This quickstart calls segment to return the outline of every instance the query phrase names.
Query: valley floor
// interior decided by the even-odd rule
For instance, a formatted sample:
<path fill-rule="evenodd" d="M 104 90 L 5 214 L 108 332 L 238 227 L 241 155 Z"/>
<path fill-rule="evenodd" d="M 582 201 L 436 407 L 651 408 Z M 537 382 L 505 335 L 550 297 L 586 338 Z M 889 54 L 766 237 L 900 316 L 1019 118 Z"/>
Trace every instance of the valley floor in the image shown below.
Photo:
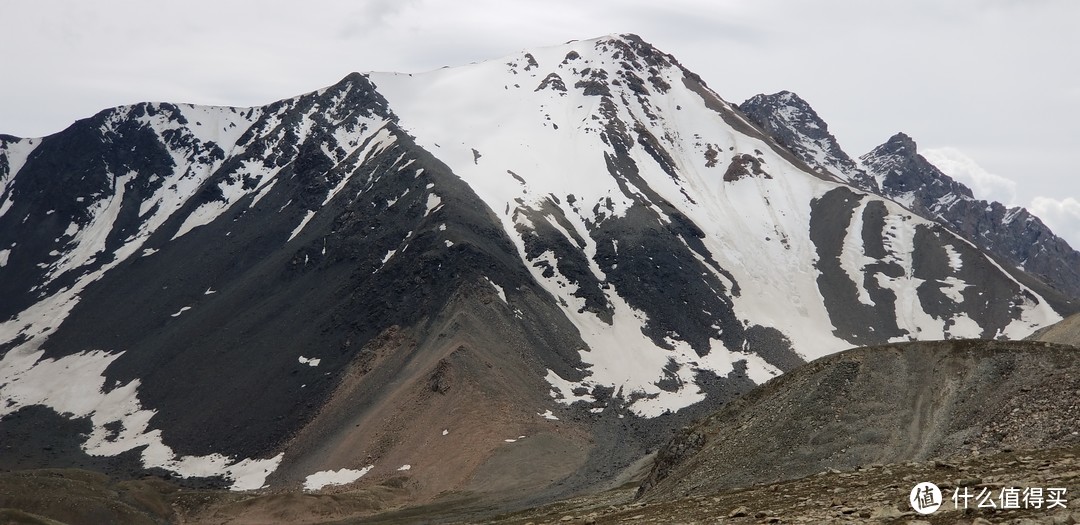
<path fill-rule="evenodd" d="M 0 474 L 0 522 L 22 524 L 87 523 L 148 523 L 219 524 L 271 523 L 400 524 L 429 523 L 486 523 L 504 525 L 650 523 L 729 523 L 733 524 L 800 523 L 973 524 L 1080 524 L 1080 445 L 1034 451 L 1010 451 L 988 456 L 969 457 L 955 462 L 917 462 L 867 466 L 851 471 L 826 471 L 799 479 L 716 492 L 710 495 L 664 501 L 634 501 L 637 485 L 632 483 L 610 491 L 575 498 L 531 509 L 501 514 L 498 505 L 475 497 L 449 496 L 440 503 L 391 510 L 407 498 L 402 489 L 386 486 L 339 494 L 299 494 L 249 495 L 221 492 L 178 489 L 163 481 L 111 481 L 100 475 L 78 470 L 43 470 Z M 1043 488 L 1042 508 L 1025 508 L 1021 499 L 1017 509 L 978 508 L 978 495 L 985 489 L 1000 508 L 1002 489 Z M 940 486 L 944 501 L 939 511 L 927 516 L 916 514 L 907 500 L 913 487 L 924 480 Z M 954 508 L 953 493 L 966 489 L 972 494 L 968 509 Z M 1062 501 L 1051 509 L 1050 488 L 1065 488 Z"/>

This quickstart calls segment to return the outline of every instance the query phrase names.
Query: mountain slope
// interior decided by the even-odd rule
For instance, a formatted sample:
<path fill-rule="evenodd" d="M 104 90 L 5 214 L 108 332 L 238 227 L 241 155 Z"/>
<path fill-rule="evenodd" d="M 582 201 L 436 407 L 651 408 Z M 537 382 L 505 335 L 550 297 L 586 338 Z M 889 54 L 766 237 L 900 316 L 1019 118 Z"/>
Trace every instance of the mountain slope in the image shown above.
<path fill-rule="evenodd" d="M 47 451 L 27 449 L 1 458 L 3 468 L 74 464 L 127 473 L 143 469 L 240 489 L 320 489 L 327 483 L 399 483 L 421 500 L 447 493 L 497 493 L 506 498 L 550 498 L 604 482 L 663 441 L 671 430 L 802 362 L 856 345 L 946 337 L 1021 337 L 1061 318 L 1045 297 L 954 233 L 894 203 L 809 166 L 745 118 L 676 60 L 630 34 L 529 51 L 499 60 L 417 74 L 351 74 L 334 86 L 255 109 L 145 103 L 108 110 L 45 139 L 0 138 L 0 314 L 1 433 L 7 442 L 56 441 Z M 58 420 L 78 431 L 50 432 Z M 560 459 L 532 468 L 535 457 Z"/>
<path fill-rule="evenodd" d="M 951 460 L 1014 449 L 1029 450 L 1078 445 L 1077 369 L 1080 365 L 1080 351 L 1070 346 L 1040 342 L 946 341 L 913 343 L 854 349 L 814 361 L 762 386 L 687 429 L 659 452 L 654 468 L 639 493 L 653 502 L 668 497 L 704 494 L 721 489 L 804 477 L 831 469 L 850 470 L 864 465 L 933 460 Z"/>
<path fill-rule="evenodd" d="M 1045 289 L 1037 282 L 1025 283 L 1037 288 L 1067 311 L 1075 311 L 1080 291 L 1080 254 L 1025 209 L 1017 207 L 1008 208 L 1000 203 L 975 199 L 970 189 L 943 173 L 919 154 L 915 142 L 901 132 L 857 160 L 851 158 L 828 131 L 828 126 L 807 102 L 794 93 L 783 91 L 770 95 L 756 95 L 739 105 L 739 109 L 781 145 L 811 167 L 846 181 L 855 186 L 898 202 L 926 219 L 938 222 L 1003 262 L 1007 269 L 1021 268 L 1051 288 Z"/>
<path fill-rule="evenodd" d="M 1011 266 L 1022 269 L 1038 278 L 1068 298 L 1080 298 L 1080 253 L 1055 234 L 1039 219 L 1023 208 L 1005 206 L 1000 203 L 975 199 L 968 188 L 947 176 L 917 153 L 916 143 L 906 135 L 898 134 L 859 159 L 878 182 L 884 195 L 903 203 L 921 215 L 937 220 Z"/>
<path fill-rule="evenodd" d="M 1080 347 L 1080 314 L 1075 314 L 1055 324 L 1040 329 L 1031 335 L 1026 339 L 1048 342 L 1064 344 Z"/>
<path fill-rule="evenodd" d="M 331 89 L 264 108 L 246 129 L 229 160 L 207 170 L 206 179 L 179 204 L 159 209 L 178 212 L 156 224 L 155 207 L 195 169 L 159 174 L 130 169 L 136 179 L 114 183 L 115 193 L 104 200 L 120 210 L 114 215 L 142 221 L 125 240 L 125 225 L 105 211 L 89 220 L 87 230 L 104 221 L 104 234 L 75 235 L 73 250 L 92 253 L 104 243 L 105 272 L 76 267 L 75 284 L 27 310 L 44 316 L 68 314 L 59 329 L 43 322 L 24 329 L 25 313 L 5 325 L 16 347 L 5 354 L 7 413 L 39 402 L 93 420 L 95 430 L 86 448 L 92 455 L 150 445 L 142 454 L 143 463 L 189 475 L 223 473 L 245 489 L 242 458 L 273 456 L 276 465 L 286 439 L 305 425 L 336 385 L 340 374 L 360 357 L 360 348 L 393 326 L 423 326 L 466 283 L 489 279 L 517 293 L 518 284 L 529 279 L 505 237 L 501 238 L 468 189 L 394 126 L 393 119 L 362 77 L 353 75 Z M 102 397 L 97 406 L 77 406 L 57 396 L 72 388 L 54 383 L 76 379 L 57 371 L 74 367 L 96 371 L 77 378 L 87 397 Z M 11 194 L 16 204 L 2 220 L 23 218 L 21 204 L 42 215 L 44 224 L 65 223 L 69 217 L 31 207 L 33 192 L 16 184 Z M 151 179 L 169 176 L 159 184 L 163 199 L 122 200 L 143 178 Z M 574 347 L 564 340 L 565 329 L 533 336 L 529 349 Z M 150 429 L 168 426 L 170 442 L 183 444 L 177 458 Z M 547 368 L 567 368 L 553 348 Z M 195 119 L 174 114 L 166 123 L 174 125 Z M 8 264 L 46 270 L 14 257 Z M 253 485 L 258 487 L 267 473 L 255 471 Z M 520 309 L 541 320 L 524 299 Z M 110 253 L 109 240 L 128 243 Z M 379 388 L 393 379 L 392 375 L 378 378 Z M 15 250 L 21 257 L 32 258 L 35 252 Z M 446 250 L 451 238 L 457 240 L 457 250 Z M 107 390 L 105 396 L 93 396 L 99 385 Z"/>

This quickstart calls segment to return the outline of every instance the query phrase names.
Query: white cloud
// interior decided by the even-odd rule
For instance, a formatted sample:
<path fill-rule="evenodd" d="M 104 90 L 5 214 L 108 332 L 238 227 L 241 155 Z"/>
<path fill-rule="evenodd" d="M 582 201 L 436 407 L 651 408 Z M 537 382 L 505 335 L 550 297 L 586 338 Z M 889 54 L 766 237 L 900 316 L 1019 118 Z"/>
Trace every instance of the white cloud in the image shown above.
<path fill-rule="evenodd" d="M 1032 200 L 1029 210 L 1049 226 L 1054 233 L 1063 238 L 1075 249 L 1080 249 L 1080 201 L 1072 197 L 1067 197 L 1061 200 L 1039 196 Z"/>
<path fill-rule="evenodd" d="M 1016 182 L 1004 177 L 989 172 L 983 168 L 973 159 L 957 149 L 950 147 L 923 150 L 919 153 L 927 160 L 947 175 L 970 188 L 976 198 L 991 201 L 996 201 L 1010 206 L 1014 205 L 1017 199 L 1016 191 L 1017 187 Z"/>

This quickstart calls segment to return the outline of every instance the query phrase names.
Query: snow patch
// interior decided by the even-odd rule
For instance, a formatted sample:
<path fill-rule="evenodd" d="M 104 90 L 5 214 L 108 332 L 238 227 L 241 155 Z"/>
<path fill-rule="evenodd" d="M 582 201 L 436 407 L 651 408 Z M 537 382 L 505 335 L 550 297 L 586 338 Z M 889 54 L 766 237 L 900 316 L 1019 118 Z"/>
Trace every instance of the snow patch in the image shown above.
<path fill-rule="evenodd" d="M 287 243 L 297 236 L 314 216 L 316 212 L 309 210 L 298 226 L 294 229 L 287 240 Z"/>
<path fill-rule="evenodd" d="M 193 308 L 189 306 L 185 306 L 180 309 L 180 310 L 173 314 L 171 314 L 171 317 L 178 317 L 184 313 L 185 312 L 192 309 Z"/>
<path fill-rule="evenodd" d="M 343 468 L 337 471 L 329 470 L 317 472 L 306 477 L 303 485 L 305 490 L 319 490 L 326 486 L 335 485 L 345 485 L 353 482 L 365 475 L 373 469 L 373 464 L 364 468 L 357 470 Z"/>
<path fill-rule="evenodd" d="M 409 464 L 405 464 L 403 465 L 396 470 L 398 471 L 407 471 L 411 470 L 412 466 Z"/>
<path fill-rule="evenodd" d="M 484 278 L 486 282 L 494 288 L 501 299 L 504 303 L 508 305 L 507 297 L 503 288 L 495 283 L 485 276 Z"/>
<path fill-rule="evenodd" d="M 950 268 L 955 272 L 960 270 L 962 266 L 962 257 L 958 250 L 953 246 L 949 244 L 942 244 L 947 254 Z"/>
<path fill-rule="evenodd" d="M 308 358 L 304 356 L 300 356 L 298 359 L 300 364 L 305 364 L 311 367 L 318 367 L 322 359 L 318 358 Z"/>
<path fill-rule="evenodd" d="M 845 234 L 840 256 L 840 266 L 855 285 L 857 292 L 857 299 L 861 304 L 873 306 L 874 304 L 864 283 L 865 267 L 877 261 L 866 256 L 862 243 L 864 203 L 860 203 L 853 212 L 850 224 Z"/>
<path fill-rule="evenodd" d="M 542 413 L 538 413 L 538 415 L 546 419 L 551 420 L 558 421 L 559 419 L 553 413 L 553 412 L 549 409 Z"/>
<path fill-rule="evenodd" d="M 434 193 L 430 193 L 427 198 L 426 205 L 425 216 L 429 215 L 432 212 L 438 208 L 442 203 L 441 197 Z"/>
<path fill-rule="evenodd" d="M 186 478 L 220 476 L 233 480 L 232 490 L 253 490 L 263 486 L 268 475 L 275 471 L 282 458 L 282 454 L 266 459 L 236 459 L 214 453 L 206 456 L 177 456 L 172 449 L 163 443 L 161 430 L 150 430 L 149 424 L 156 411 L 143 408 L 137 394 L 140 381 L 136 379 L 125 384 L 116 384 L 106 393 L 106 370 L 123 352 L 90 351 L 54 359 L 42 359 L 44 351 L 29 352 L 8 351 L 0 362 L 0 397 L 8 401 L 0 407 L 0 418 L 27 406 L 42 405 L 71 418 L 89 418 L 93 428 L 81 447 L 87 454 L 95 456 L 113 456 L 142 447 L 141 462 L 145 468 L 162 468 Z M 110 431 L 105 425 L 119 422 L 120 432 Z"/>

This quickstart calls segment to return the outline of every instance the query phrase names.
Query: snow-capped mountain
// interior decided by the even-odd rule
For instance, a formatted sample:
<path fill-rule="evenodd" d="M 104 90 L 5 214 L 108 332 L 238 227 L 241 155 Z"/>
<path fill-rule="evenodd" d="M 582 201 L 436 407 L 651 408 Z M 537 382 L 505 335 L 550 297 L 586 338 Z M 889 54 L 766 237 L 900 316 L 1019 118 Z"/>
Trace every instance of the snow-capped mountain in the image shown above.
<path fill-rule="evenodd" d="M 940 222 L 1010 266 L 1022 269 L 1069 298 L 1080 297 L 1080 253 L 1055 234 L 1038 218 L 1023 208 L 974 198 L 970 189 L 946 175 L 919 154 L 914 140 L 901 133 L 859 158 L 862 165 L 879 183 L 883 194 L 905 205 L 924 216 Z"/>
<path fill-rule="evenodd" d="M 1050 299 L 956 233 L 871 190 L 868 180 L 777 140 L 669 56 L 630 34 L 534 50 L 493 61 L 417 74 L 351 74 L 334 86 L 255 109 L 148 103 L 106 110 L 48 138 L 0 137 L 0 411 L 4 442 L 55 440 L 44 453 L 39 444 L 4 456 L 4 467 L 83 464 L 113 471 L 159 469 L 187 478 L 214 477 L 234 488 L 297 487 L 408 477 L 420 499 L 448 490 L 567 491 L 606 478 L 667 436 L 665 430 L 807 360 L 859 345 L 915 339 L 1021 337 L 1062 318 Z M 538 455 L 553 459 L 508 481 L 502 469 Z M 821 126 L 798 140 L 826 148 L 831 135 Z"/>
<path fill-rule="evenodd" d="M 794 93 L 783 91 L 770 95 L 756 95 L 738 106 L 748 117 L 809 166 L 837 177 L 855 186 L 902 204 L 921 216 L 941 224 L 986 251 L 1011 268 L 1020 268 L 1039 279 L 1028 284 L 1037 288 L 1045 284 L 1068 298 L 1080 298 L 1080 254 L 1025 209 L 976 199 L 970 189 L 945 174 L 919 154 L 914 140 L 901 132 L 856 160 L 851 158 L 828 131 L 828 127 L 807 102 Z M 1061 305 L 1067 310 L 1075 307 L 1071 305 Z"/>

